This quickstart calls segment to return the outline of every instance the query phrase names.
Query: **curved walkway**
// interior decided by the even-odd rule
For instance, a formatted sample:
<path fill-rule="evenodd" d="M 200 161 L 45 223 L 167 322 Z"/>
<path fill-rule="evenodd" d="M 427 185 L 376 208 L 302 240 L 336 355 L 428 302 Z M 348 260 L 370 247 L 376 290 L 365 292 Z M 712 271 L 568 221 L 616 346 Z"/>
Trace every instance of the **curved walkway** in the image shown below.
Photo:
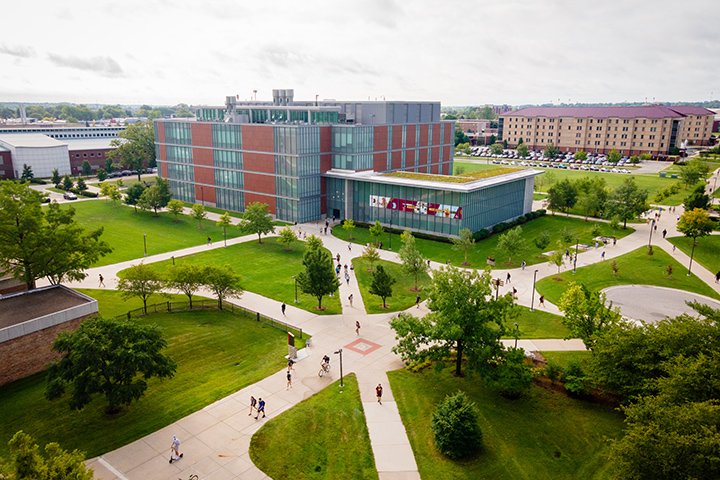
<path fill-rule="evenodd" d="M 402 362 L 391 350 L 396 340 L 388 322 L 395 314 L 367 315 L 353 270 L 349 284 L 343 281 L 340 287 L 343 315 L 321 316 L 296 308 L 288 301 L 286 315 L 282 320 L 301 328 L 313 336 L 313 348 L 304 350 L 305 357 L 295 365 L 293 389 L 286 392 L 284 369 L 154 433 L 88 462 L 100 479 L 177 479 L 197 475 L 202 479 L 264 479 L 268 477 L 253 465 L 248 452 L 251 437 L 264 422 L 247 415 L 250 394 L 266 399 L 268 416 L 272 418 L 326 387 L 332 380 L 316 376 L 320 360 L 325 353 L 333 357 L 333 379 L 337 378 L 337 357 L 331 353 L 343 347 L 343 371 L 357 375 L 377 469 L 381 480 L 419 479 L 416 463 L 385 372 L 403 367 Z M 538 296 L 532 299 L 533 275 L 537 270 L 537 280 L 557 273 L 557 268 L 546 263 L 529 266 L 524 270 L 493 270 L 493 276 L 504 279 L 511 272 L 512 283 L 501 287 L 501 293 L 511 292 L 513 285 L 518 291 L 518 304 L 537 306 Z M 345 242 L 331 235 L 319 235 L 320 224 L 314 223 L 291 227 L 298 231 L 317 234 L 334 256 L 339 253 L 343 264 L 361 255 L 363 246 Z M 606 259 L 617 257 L 647 244 L 649 224 L 633 225 L 636 231 L 613 245 L 605 247 Z M 97 275 L 103 274 L 108 289 L 116 286 L 117 272 L 143 259 L 91 269 L 87 278 L 72 285 L 84 288 L 98 288 Z M 230 301 L 275 318 L 281 318 L 280 302 L 246 291 L 240 299 Z M 518 346 L 530 350 L 585 350 L 580 340 L 535 340 L 518 340 Z M 222 247 L 221 241 L 145 258 L 148 263 Z M 185 457 L 172 465 L 167 462 L 170 439 L 175 434 L 182 438 Z M 578 254 L 577 268 L 601 261 L 599 248 Z M 692 269 L 699 277 L 718 291 L 712 273 L 698 265 Z M 658 223 L 659 230 L 666 228 L 670 237 L 674 232 L 675 217 L 665 213 Z M 384 386 L 383 405 L 377 405 L 373 389 L 379 382 Z M 673 247 L 659 235 L 653 235 L 653 244 L 661 246 L 670 253 Z M 380 258 L 399 263 L 398 255 L 381 249 Z M 228 240 L 228 245 L 255 240 L 255 235 Z M 409 312 L 421 316 L 428 312 L 422 303 L 419 309 L 411 308 Z M 677 250 L 670 254 L 683 263 L 687 257 Z M 546 301 L 545 310 L 559 314 L 557 307 Z M 355 334 L 355 320 L 361 322 L 361 336 Z M 354 298 L 353 306 L 346 300 L 351 293 Z M 514 340 L 503 340 L 506 345 L 514 344 Z M 443 264 L 431 262 L 432 269 Z"/>

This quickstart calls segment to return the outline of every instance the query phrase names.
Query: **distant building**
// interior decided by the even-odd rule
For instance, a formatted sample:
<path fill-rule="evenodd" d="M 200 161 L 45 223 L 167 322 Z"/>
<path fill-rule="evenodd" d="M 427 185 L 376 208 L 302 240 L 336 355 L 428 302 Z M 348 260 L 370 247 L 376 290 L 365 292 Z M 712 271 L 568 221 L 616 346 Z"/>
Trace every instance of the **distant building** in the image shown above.
<path fill-rule="evenodd" d="M 542 149 L 551 144 L 566 152 L 582 150 L 601 153 L 606 153 L 614 149 L 625 155 L 648 153 L 655 155 L 665 155 L 685 144 L 694 145 L 707 145 L 710 140 L 714 113 L 709 110 L 699 107 L 651 106 L 584 107 L 527 107 L 500 115 L 499 137 L 511 146 L 516 146 L 521 140 L 532 149 Z"/>

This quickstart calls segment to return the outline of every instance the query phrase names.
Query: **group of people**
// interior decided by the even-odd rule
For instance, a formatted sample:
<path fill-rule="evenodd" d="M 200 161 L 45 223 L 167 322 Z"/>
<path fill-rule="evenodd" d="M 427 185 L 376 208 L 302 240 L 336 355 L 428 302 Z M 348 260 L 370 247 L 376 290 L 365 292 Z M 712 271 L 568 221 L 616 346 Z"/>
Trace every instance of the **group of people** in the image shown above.
<path fill-rule="evenodd" d="M 251 395 L 250 400 L 250 410 L 248 416 L 251 416 L 254 409 L 256 413 L 255 417 L 256 421 L 259 417 L 260 413 L 262 413 L 262 418 L 265 418 L 266 414 L 265 413 L 265 408 L 266 402 L 260 397 L 257 399 Z"/>

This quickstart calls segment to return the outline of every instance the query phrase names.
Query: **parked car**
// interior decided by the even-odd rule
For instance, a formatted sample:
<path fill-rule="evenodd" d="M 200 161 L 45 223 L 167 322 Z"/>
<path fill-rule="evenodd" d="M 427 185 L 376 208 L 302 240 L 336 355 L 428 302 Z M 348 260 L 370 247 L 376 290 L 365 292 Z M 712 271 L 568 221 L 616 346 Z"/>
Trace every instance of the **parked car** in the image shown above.
<path fill-rule="evenodd" d="M 77 200 L 78 197 L 73 193 L 68 191 L 63 194 L 63 198 L 67 200 Z"/>

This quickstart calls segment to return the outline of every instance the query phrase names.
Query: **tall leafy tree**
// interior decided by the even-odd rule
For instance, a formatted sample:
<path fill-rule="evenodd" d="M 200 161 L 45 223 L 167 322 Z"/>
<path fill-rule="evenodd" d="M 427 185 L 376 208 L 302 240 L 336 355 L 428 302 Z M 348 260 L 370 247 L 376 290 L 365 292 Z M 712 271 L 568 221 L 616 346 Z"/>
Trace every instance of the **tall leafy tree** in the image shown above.
<path fill-rule="evenodd" d="M 617 163 L 622 158 L 621 155 L 617 150 L 613 149 L 608 153 L 607 158 L 609 162 L 613 163 Z"/>
<path fill-rule="evenodd" d="M 444 360 L 455 356 L 455 374 L 461 377 L 463 361 L 466 357 L 472 367 L 481 369 L 487 366 L 490 361 L 502 355 L 503 348 L 499 340 L 505 332 L 505 322 L 512 314 L 512 297 L 508 294 L 495 300 L 492 294 L 491 277 L 489 270 L 480 273 L 474 270 L 468 271 L 450 267 L 444 267 L 435 271 L 428 295 L 428 303 L 431 313 L 423 318 L 416 318 L 411 315 L 403 314 L 391 321 L 391 326 L 395 332 L 398 344 L 392 349 L 407 362 L 428 359 Z"/>
<path fill-rule="evenodd" d="M 74 184 L 70 177 L 67 175 L 65 175 L 62 180 L 62 188 L 63 190 L 68 191 L 72 189 Z"/>
<path fill-rule="evenodd" d="M 464 258 L 463 265 L 469 265 L 468 259 L 468 255 L 472 250 L 474 248 L 475 242 L 472 231 L 468 228 L 464 228 L 459 231 L 458 237 L 452 237 L 453 249 L 460 251 L 464 254 Z"/>
<path fill-rule="evenodd" d="M 159 293 L 165 288 L 166 284 L 165 280 L 156 269 L 142 263 L 132 266 L 125 270 L 124 275 L 119 281 L 117 287 L 123 298 L 139 297 L 143 303 L 143 311 L 147 315 L 147 301 L 151 296 Z"/>
<path fill-rule="evenodd" d="M 497 248 L 508 255 L 508 264 L 512 263 L 512 255 L 523 247 L 524 241 L 522 227 L 518 226 L 505 232 L 498 237 Z"/>
<path fill-rule="evenodd" d="M 588 156 L 588 154 L 586 151 L 580 150 L 574 154 L 576 160 L 580 160 L 583 161 L 587 160 Z"/>
<path fill-rule="evenodd" d="M 707 211 L 699 208 L 697 208 L 683 213 L 677 225 L 677 230 L 682 233 L 687 237 L 692 238 L 692 247 L 689 266 L 688 267 L 688 275 L 690 274 L 694 255 L 694 251 L 697 244 L 697 239 L 709 235 L 712 231 L 713 227 L 713 223 Z"/>
<path fill-rule="evenodd" d="M 111 140 L 111 145 L 117 148 L 107 153 L 107 157 L 111 162 L 115 162 L 129 169 L 138 171 L 138 181 L 140 181 L 141 170 L 147 167 L 154 166 L 156 159 L 155 155 L 154 132 L 152 121 L 132 123 L 117 135 L 121 138 Z"/>
<path fill-rule="evenodd" d="M 173 214 L 174 221 L 178 221 L 178 216 L 184 213 L 184 204 L 182 201 L 175 199 L 168 201 L 167 207 L 168 211 Z"/>
<path fill-rule="evenodd" d="M 205 206 L 201 204 L 193 204 L 191 208 L 191 216 L 198 221 L 198 228 L 200 229 L 202 226 L 202 222 L 207 216 L 207 212 Z"/>
<path fill-rule="evenodd" d="M 88 160 L 84 160 L 81 166 L 81 171 L 82 175 L 87 176 L 91 175 L 92 173 L 92 167 Z"/>
<path fill-rule="evenodd" d="M 348 234 L 348 238 L 349 240 L 353 240 L 353 233 L 355 228 L 355 224 L 353 220 L 351 219 L 345 219 L 342 226 L 343 230 L 345 230 Z"/>
<path fill-rule="evenodd" d="M 380 256 L 376 247 L 370 242 L 363 251 L 362 258 L 366 260 L 370 265 L 370 271 L 373 271 L 375 263 L 380 260 Z"/>
<path fill-rule="evenodd" d="M 503 153 L 504 145 L 501 143 L 492 143 L 490 147 L 490 153 L 494 155 L 499 155 Z"/>
<path fill-rule="evenodd" d="M 369 233 L 373 243 L 377 246 L 379 245 L 380 239 L 384 233 L 384 229 L 380 222 L 376 220 L 373 225 L 369 227 Z"/>
<path fill-rule="evenodd" d="M 709 172 L 709 167 L 705 162 L 695 159 L 688 161 L 686 165 L 682 167 L 682 182 L 689 188 L 694 186 L 702 180 L 706 178 Z"/>
<path fill-rule="evenodd" d="M 81 409 L 92 401 L 95 394 L 102 394 L 107 402 L 106 413 L 113 414 L 119 412 L 121 408 L 140 398 L 148 388 L 147 380 L 154 377 L 171 378 L 176 370 L 176 363 L 161 352 L 168 345 L 157 326 L 143 325 L 127 320 L 110 320 L 98 318 L 85 321 L 76 331 L 60 333 L 53 344 L 53 349 L 62 355 L 61 359 L 51 365 L 48 371 L 47 398 L 52 399 L 61 397 L 67 388 L 71 387 L 70 405 L 72 409 Z"/>
<path fill-rule="evenodd" d="M 143 210 L 153 210 L 156 217 L 158 214 L 158 210 L 167 205 L 160 189 L 156 184 L 144 189 L 144 190 L 137 202 L 137 205 Z"/>
<path fill-rule="evenodd" d="M 526 143 L 525 145 L 524 143 L 520 143 L 517 147 L 517 151 L 518 155 L 522 158 L 527 158 L 529 155 L 529 148 Z"/>
<path fill-rule="evenodd" d="M 288 226 L 287 226 L 280 230 L 279 235 L 278 242 L 284 245 L 286 249 L 290 249 L 293 242 L 297 241 L 297 236 L 295 232 Z"/>
<path fill-rule="evenodd" d="M 561 297 L 558 306 L 564 315 L 563 323 L 571 332 L 570 338 L 574 337 L 581 338 L 588 349 L 592 350 L 598 336 L 618 322 L 621 318 L 618 307 L 614 308 L 611 301 L 608 305 L 605 293 L 592 291 L 581 284 L 571 283 Z"/>
<path fill-rule="evenodd" d="M 192 309 L 192 299 L 194 295 L 205 282 L 203 269 L 195 265 L 190 264 L 174 266 L 168 273 L 166 287 L 173 289 L 178 290 L 185 294 L 188 298 L 190 309 Z"/>
<path fill-rule="evenodd" d="M 595 176 L 593 177 L 586 177 L 577 181 L 577 189 L 579 194 L 579 198 L 577 204 L 585 216 L 586 222 L 589 216 L 600 217 L 605 209 L 608 197 L 608 193 L 605 179 L 601 177 Z"/>
<path fill-rule="evenodd" d="M 245 230 L 258 235 L 258 239 L 259 243 L 262 243 L 261 235 L 266 235 L 273 232 L 274 228 L 271 215 L 268 213 L 269 205 L 259 202 L 253 202 L 246 206 L 246 208 L 242 215 L 242 222 L 240 223 L 240 227 Z"/>
<path fill-rule="evenodd" d="M 51 183 L 57 187 L 60 184 L 62 180 L 61 176 L 60 176 L 57 168 L 56 168 L 52 170 Z"/>
<path fill-rule="evenodd" d="M 387 308 L 386 303 L 386 298 L 392 297 L 392 287 L 396 280 L 387 273 L 381 265 L 379 265 L 373 274 L 369 293 L 381 297 L 383 304 L 383 308 Z"/>
<path fill-rule="evenodd" d="M 304 270 L 297 275 L 298 284 L 302 292 L 314 296 L 318 301 L 318 309 L 322 310 L 322 298 L 326 295 L 333 294 L 338 291 L 339 283 L 333 267 L 333 261 L 330 252 L 322 248 L 307 248 L 303 257 L 303 262 Z"/>
<path fill-rule="evenodd" d="M 630 177 L 614 190 L 610 196 L 607 203 L 607 209 L 610 216 L 616 216 L 623 221 L 623 228 L 626 228 L 627 221 L 635 218 L 648 209 L 647 200 L 648 190 L 639 188 L 635 182 L 634 178 Z"/>
<path fill-rule="evenodd" d="M 0 186 L 0 270 L 4 270 L 25 283 L 29 289 L 35 288 L 36 280 L 45 276 L 53 284 L 60 283 L 67 279 L 80 281 L 86 277 L 85 270 L 112 250 L 101 238 L 103 231 L 102 227 L 94 230 L 85 230 L 74 220 L 75 210 L 71 207 L 65 207 L 53 202 L 45 210 L 40 205 L 41 194 L 31 189 L 26 184 L 10 181 L 1 181 Z"/>
<path fill-rule="evenodd" d="M 139 200 L 146 188 L 142 183 L 136 183 L 127 188 L 125 192 L 125 204 L 134 206 L 136 213 Z"/>
<path fill-rule="evenodd" d="M 71 479 L 76 480 L 93 480 L 93 472 L 84 463 L 85 459 L 84 454 L 78 450 L 68 451 L 62 449 L 58 443 L 53 442 L 46 444 L 42 452 L 39 446 L 35 442 L 34 438 L 22 431 L 18 431 L 8 443 L 12 468 L 11 475 L 8 479 L 28 479 L 61 480 Z"/>
<path fill-rule="evenodd" d="M 556 157 L 560 154 L 560 149 L 556 146 L 552 144 L 550 144 L 545 147 L 544 152 L 544 157 L 552 159 Z"/>
<path fill-rule="evenodd" d="M 240 285 L 240 277 L 229 267 L 221 267 L 207 266 L 203 269 L 202 276 L 204 285 L 210 289 L 217 298 L 219 310 L 223 310 L 223 303 L 226 298 L 236 298 L 242 295 L 243 291 Z"/>
<path fill-rule="evenodd" d="M 710 196 L 706 194 L 705 188 L 705 184 L 699 184 L 693 190 L 688 197 L 686 197 L 683 203 L 686 212 L 697 208 L 708 210 L 711 204 Z"/>
<path fill-rule="evenodd" d="M 230 214 L 226 211 L 221 215 L 219 219 L 215 224 L 223 229 L 223 234 L 224 246 L 227 247 L 227 229 L 231 224 L 231 219 Z"/>
<path fill-rule="evenodd" d="M 418 289 L 418 278 L 420 274 L 426 272 L 428 268 L 426 261 L 417 247 L 415 241 L 415 239 L 410 231 L 406 229 L 401 236 L 401 241 L 402 245 L 398 253 L 403 266 L 403 270 L 410 275 L 413 275 L 415 280 L 414 289 L 416 292 Z"/>
<path fill-rule="evenodd" d="M 551 186 L 548 190 L 548 206 L 551 210 L 565 212 L 574 207 L 577 202 L 578 193 L 575 184 L 568 179 L 564 179 Z"/>
<path fill-rule="evenodd" d="M 84 179 L 82 177 L 77 180 L 77 184 L 76 187 L 79 192 L 83 192 L 89 189 Z"/>

